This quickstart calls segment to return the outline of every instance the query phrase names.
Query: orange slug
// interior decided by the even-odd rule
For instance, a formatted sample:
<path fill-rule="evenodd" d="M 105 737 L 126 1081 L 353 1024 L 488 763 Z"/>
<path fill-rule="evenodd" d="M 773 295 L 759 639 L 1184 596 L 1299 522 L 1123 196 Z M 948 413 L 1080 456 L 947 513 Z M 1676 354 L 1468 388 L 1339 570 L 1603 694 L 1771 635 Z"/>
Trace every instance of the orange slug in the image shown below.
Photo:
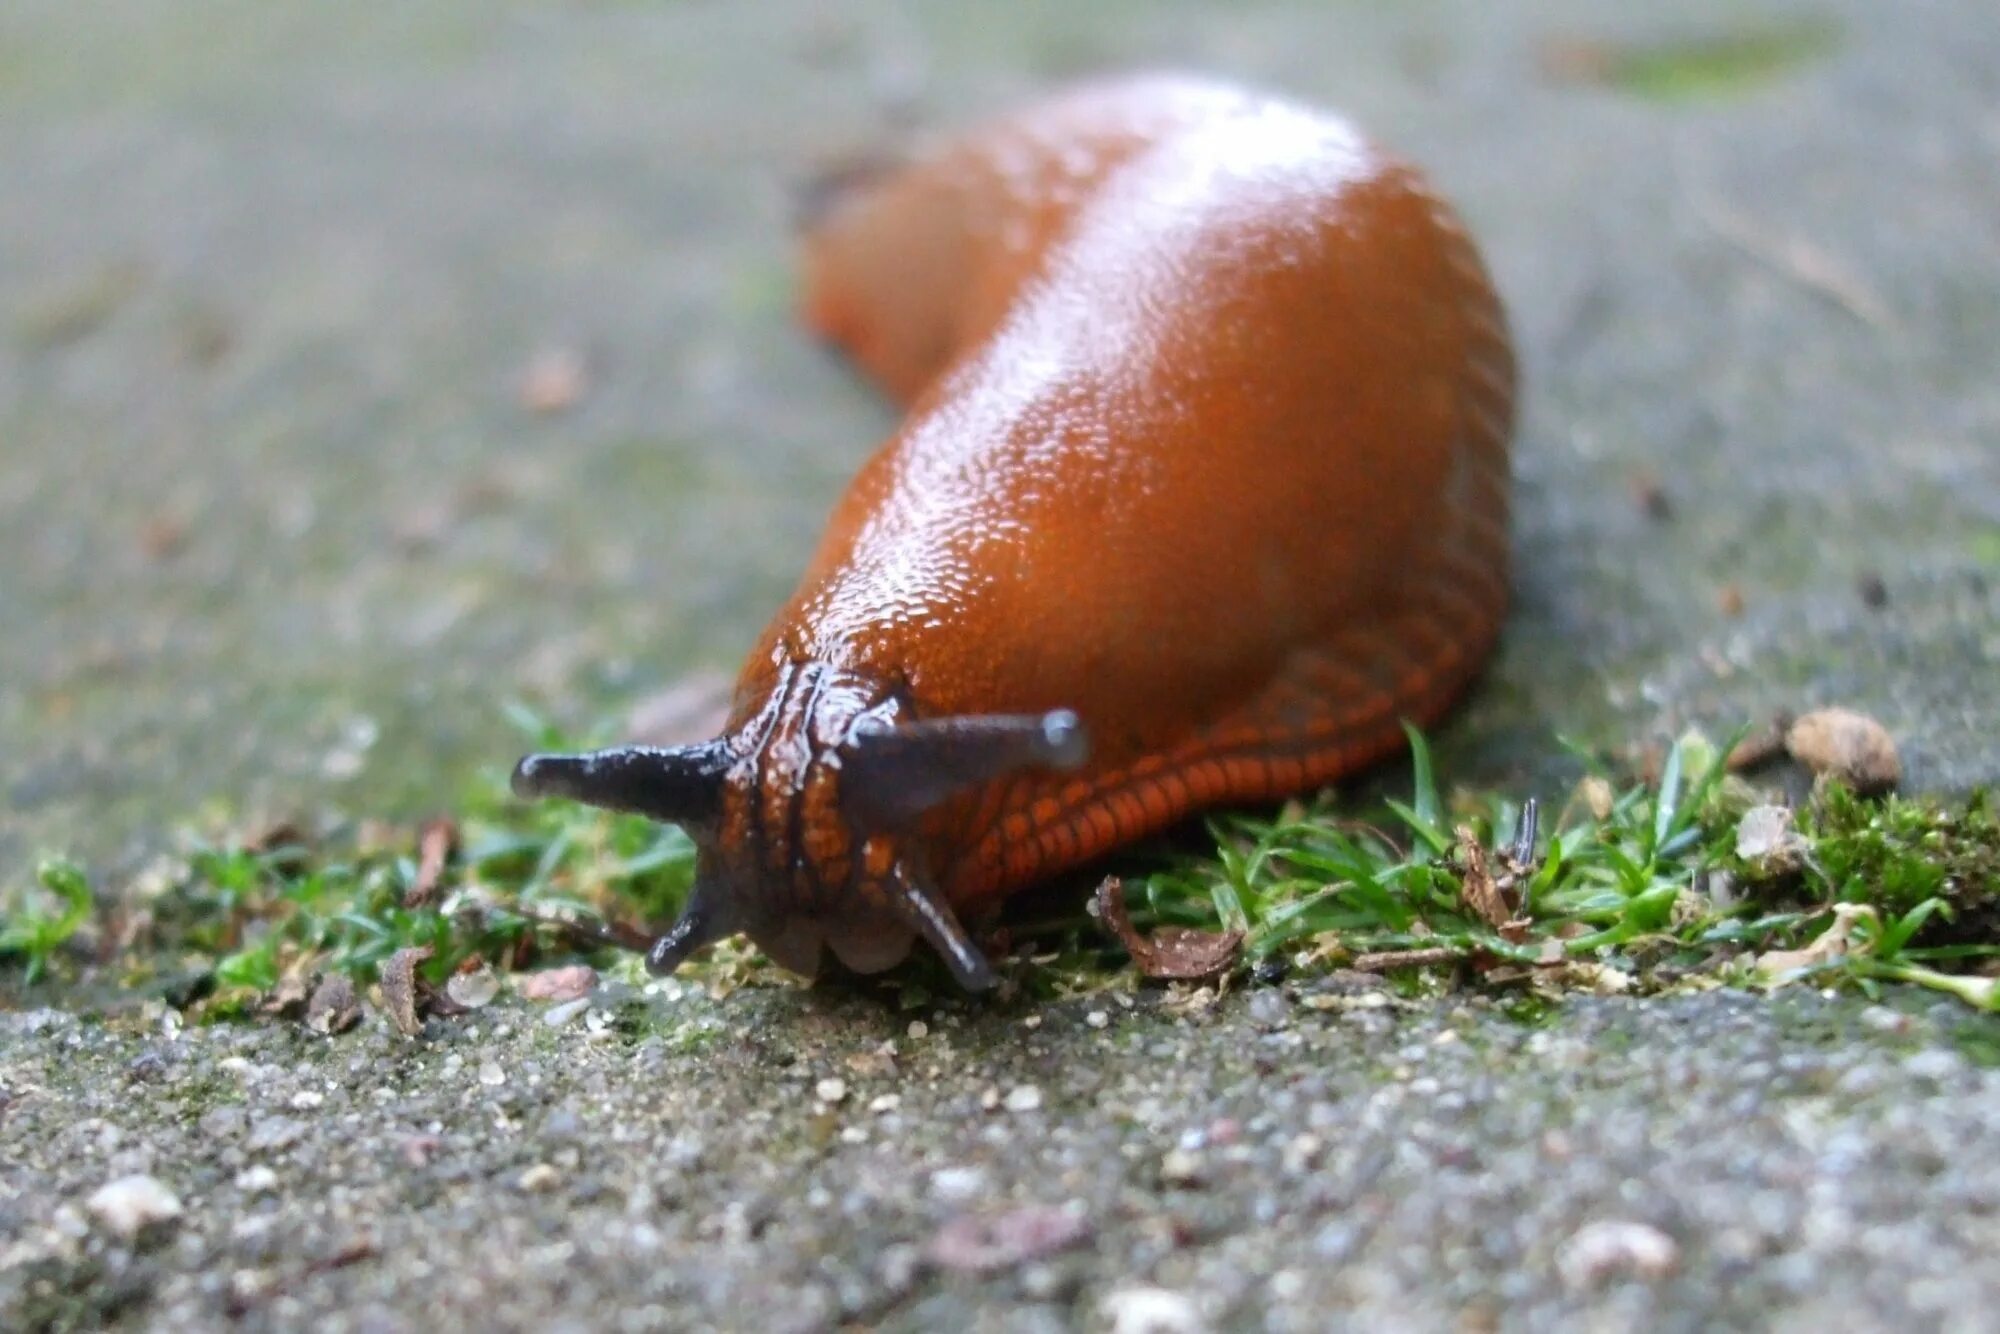
<path fill-rule="evenodd" d="M 741 930 L 784 967 L 811 975 L 826 949 L 857 972 L 892 967 L 922 936 L 969 990 L 993 986 L 996 974 L 963 927 L 1023 887 L 1215 805 L 1265 802 L 1325 785 L 1398 749 L 1401 720 L 1434 721 L 1466 686 L 1494 645 L 1507 598 L 1509 467 L 1515 372 L 1503 314 L 1473 241 L 1419 174 L 1328 113 L 1196 79 L 1150 78 L 1093 86 L 973 131 L 832 199 L 807 232 L 804 317 L 907 409 L 904 421 L 841 498 L 798 589 L 747 660 L 723 735 L 694 747 L 528 756 L 513 775 L 517 794 L 562 796 L 684 824 L 698 844 L 696 885 L 682 916 L 647 954 L 659 974 L 716 938 Z"/>

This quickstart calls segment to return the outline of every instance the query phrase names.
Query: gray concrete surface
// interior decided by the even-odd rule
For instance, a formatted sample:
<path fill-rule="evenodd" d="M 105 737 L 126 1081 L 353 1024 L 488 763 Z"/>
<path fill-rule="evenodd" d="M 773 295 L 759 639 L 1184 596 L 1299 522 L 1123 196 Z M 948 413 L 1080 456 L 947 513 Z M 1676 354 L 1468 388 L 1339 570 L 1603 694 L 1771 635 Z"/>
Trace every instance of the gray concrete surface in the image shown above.
<path fill-rule="evenodd" d="M 781 992 L 667 1001 L 617 996 L 559 1029 L 517 1004 L 408 1041 L 380 1022 L 332 1041 L 277 1027 L 228 1027 L 164 1036 L 47 1012 L 0 1016 L 0 1078 L 10 1156 L 0 1197 L 0 1317 L 10 1328 L 126 1326 L 357 1329 L 1046 1329 L 1110 1327 L 1140 1289 L 1173 1294 L 1182 1329 L 1988 1329 L 2000 1232 L 2000 1083 L 1989 1026 L 1948 1002 L 1869 1010 L 1856 1002 L 1714 996 L 1651 1003 L 1576 1001 L 1553 1027 L 1523 1026 L 1479 1001 L 1398 1009 L 1314 1010 L 1330 993 L 1263 990 L 1192 1016 L 1101 998 L 1023 1009 L 900 1014 L 869 1001 Z M 1025 1209 L 1059 1211 L 1073 1244 L 976 1275 L 941 1237 L 963 1216 L 992 1219 Z M 130 1243 L 108 1236 L 87 1205 L 100 1185 L 137 1172 L 172 1189 L 183 1211 Z M 1650 1244 L 1592 1248 L 1622 1224 Z"/>
<path fill-rule="evenodd" d="M 46 846 L 76 848 L 109 876 L 202 802 L 413 813 L 516 746 L 497 704 L 516 695 L 586 719 L 698 665 L 729 669 L 795 574 L 830 498 L 889 421 L 877 403 L 789 327 L 788 188 L 835 158 L 1095 70 L 1166 64 L 1216 70 L 1338 106 L 1430 167 L 1482 236 L 1519 331 L 1528 391 L 1519 449 L 1519 603 L 1498 666 L 1440 743 L 1448 777 L 1542 781 L 1561 771 L 1556 732 L 1601 742 L 1831 700 L 1876 712 L 1899 735 L 1914 786 L 1953 789 L 2000 777 L 2000 31 L 1987 0 L 1629 3 L 831 5 L 798 1 L 274 7 L 260 0 L 15 0 L 0 19 L 0 877 Z M 1927 1011 L 1905 1033 L 1846 1004 L 1584 1004 L 1536 1033 L 1446 1006 L 1361 1020 L 1294 1008 L 1271 991 L 1185 1024 L 1144 1009 L 1097 1031 L 1061 1006 L 1033 1033 L 1017 1014 L 969 1013 L 920 1044 L 877 1007 L 811 992 L 646 1002 L 597 1043 L 523 1012 L 407 1045 L 376 1030 L 327 1045 L 265 1027 L 167 1039 L 66 1017 L 0 1015 L 0 1323 L 215 1325 L 236 1292 L 252 1326 L 338 1313 L 359 1329 L 459 1320 L 526 1327 L 863 1322 L 1005 1328 L 1105 1323 L 1104 1296 L 1141 1281 L 1184 1293 L 1222 1324 L 1373 1327 L 1981 1326 L 1995 1306 L 1992 1075 L 1962 1066 Z M 1731 95 L 1659 102 L 1579 76 L 1601 52 L 1807 24 L 1833 37 L 1820 53 Z M 978 1202 L 1079 1202 L 1090 1238 L 1078 1251 L 981 1279 L 933 1274 L 916 1253 L 972 1180 Z M 72 1234 L 88 1191 L 127 1168 L 160 1176 L 187 1204 L 182 1223 L 135 1246 Z M 1657 1227 L 1679 1257 L 1660 1277 L 1566 1283 L 1556 1259 L 1588 1223 Z M 522 369 L 551 347 L 586 359 L 579 401 L 551 416 L 521 406 Z M 1159 1162 L 1185 1136 L 1210 1176 L 1198 1189 L 1162 1186 Z M 1041 1111 L 980 1111 L 980 1093 L 1033 1083 Z M 893 1038 L 895 1071 L 857 1075 L 844 1061 Z M 850 1098 L 820 1118 L 812 1084 L 847 1069 Z M 1195 1144 L 1220 1119 L 1238 1123 L 1233 1147 Z M 1657 483 L 1671 516 L 1651 519 L 1634 492 Z M 1301 1135 L 1325 1147 L 1288 1169 Z"/>

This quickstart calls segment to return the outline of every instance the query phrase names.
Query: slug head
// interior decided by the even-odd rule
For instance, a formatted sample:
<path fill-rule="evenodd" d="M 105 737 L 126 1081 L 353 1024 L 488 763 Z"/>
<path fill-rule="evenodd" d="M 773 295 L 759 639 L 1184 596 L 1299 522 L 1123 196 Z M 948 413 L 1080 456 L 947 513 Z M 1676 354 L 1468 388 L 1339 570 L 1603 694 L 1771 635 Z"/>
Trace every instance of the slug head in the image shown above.
<path fill-rule="evenodd" d="M 875 972 L 899 962 L 917 936 L 927 939 L 967 990 L 988 990 L 998 978 L 930 877 L 917 827 L 923 816 L 956 796 L 1020 769 L 1076 767 L 1087 755 L 1087 739 L 1075 714 L 1060 710 L 1042 714 L 912 719 L 905 701 L 863 679 L 817 664 L 787 667 L 763 706 L 720 739 L 682 748 L 626 747 L 574 755 L 530 754 L 514 770 L 513 791 L 522 798 L 561 797 L 681 824 L 697 843 L 696 881 L 680 918 L 648 950 L 649 971 L 670 974 L 693 950 L 741 930 L 781 965 L 810 976 L 828 947 L 855 972 Z"/>

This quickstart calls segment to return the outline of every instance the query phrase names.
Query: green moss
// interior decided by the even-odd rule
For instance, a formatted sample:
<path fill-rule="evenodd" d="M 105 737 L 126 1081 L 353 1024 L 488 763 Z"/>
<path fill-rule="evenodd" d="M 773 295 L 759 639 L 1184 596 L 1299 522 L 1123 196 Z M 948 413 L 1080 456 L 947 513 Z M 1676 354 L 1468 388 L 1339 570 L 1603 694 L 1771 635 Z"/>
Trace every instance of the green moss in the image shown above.
<path fill-rule="evenodd" d="M 727 1032 L 723 1027 L 681 1023 L 662 1029 L 658 1035 L 662 1038 L 665 1052 L 670 1055 L 679 1056 L 693 1055 L 713 1050 L 721 1044 Z"/>
<path fill-rule="evenodd" d="M 104 1328 L 148 1302 L 155 1276 L 151 1265 L 140 1263 L 113 1270 L 96 1256 L 84 1256 L 72 1261 L 45 1258 L 29 1264 L 23 1277 L 28 1298 L 20 1310 L 21 1328 L 35 1330 L 62 1330 Z"/>
<path fill-rule="evenodd" d="M 2000 1068 L 2000 1019 L 1981 1017 L 1963 1020 L 1948 1026 L 1945 1036 L 1970 1063 L 1985 1069 Z"/>
<path fill-rule="evenodd" d="M 1969 542 L 1970 554 L 1977 563 L 1988 568 L 2000 569 L 2000 525 L 1983 529 L 1974 533 Z"/>
<path fill-rule="evenodd" d="M 1813 847 L 1812 867 L 1832 900 L 1874 904 L 1890 912 L 1907 913 L 1934 899 L 1944 904 L 1945 917 L 1926 934 L 1933 940 L 1954 935 L 1954 923 L 1979 940 L 1994 937 L 1996 894 L 2000 894 L 2000 819 L 1990 793 L 1975 790 L 1962 805 L 1948 806 L 1893 797 L 1868 802 L 1838 787 L 1829 789 L 1802 820 L 1801 831 Z"/>
<path fill-rule="evenodd" d="M 42 974 L 52 959 L 91 918 L 94 907 L 91 891 L 80 867 L 63 857 L 45 858 L 37 868 L 34 885 L 0 895 L 0 957 L 15 956 L 24 961 L 24 981 L 31 984 Z"/>
<path fill-rule="evenodd" d="M 1767 85 L 1804 64 L 1830 55 L 1838 45 L 1838 30 L 1826 23 L 1815 22 L 1745 30 L 1718 36 L 1615 52 L 1606 71 L 1606 83 L 1639 96 L 1662 101 L 1683 101 L 1737 95 Z"/>
<path fill-rule="evenodd" d="M 174 1088 L 173 1095 L 184 1118 L 191 1121 L 196 1120 L 205 1112 L 217 1106 L 244 1104 L 247 1100 L 247 1094 L 241 1081 L 222 1075 L 213 1075 L 182 1082 Z"/>
<path fill-rule="evenodd" d="M 1497 1008 L 1499 1013 L 1511 1021 L 1525 1028 L 1540 1029 L 1553 1026 L 1562 1013 L 1562 1007 L 1557 1000 L 1535 992 L 1522 990 L 1508 992 L 1503 995 Z"/>

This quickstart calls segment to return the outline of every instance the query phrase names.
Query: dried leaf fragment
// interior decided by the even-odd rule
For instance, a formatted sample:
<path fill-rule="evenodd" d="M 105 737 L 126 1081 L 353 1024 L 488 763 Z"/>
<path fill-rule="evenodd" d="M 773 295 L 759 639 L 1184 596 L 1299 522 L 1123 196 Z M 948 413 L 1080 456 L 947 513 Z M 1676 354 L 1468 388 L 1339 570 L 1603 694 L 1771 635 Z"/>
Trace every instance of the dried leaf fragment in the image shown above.
<path fill-rule="evenodd" d="M 1559 979 L 1567 988 L 1586 991 L 1597 996 L 1612 996 L 1626 994 L 1632 990 L 1634 983 L 1632 975 L 1620 969 L 1590 960 L 1566 960 L 1559 971 Z"/>
<path fill-rule="evenodd" d="M 992 1274 L 1068 1249 L 1086 1240 L 1092 1231 L 1088 1218 L 1075 1206 L 1028 1205 L 995 1215 L 964 1215 L 947 1222 L 932 1238 L 926 1250 L 930 1260 L 940 1268 L 961 1273 Z"/>
<path fill-rule="evenodd" d="M 426 822 L 419 835 L 419 861 L 415 875 L 402 900 L 403 907 L 411 909 L 427 906 L 434 898 L 442 879 L 446 864 L 457 843 L 457 825 L 449 817 L 439 817 Z"/>
<path fill-rule="evenodd" d="M 1874 909 L 1868 905 L 1839 903 L 1832 906 L 1834 921 L 1817 937 L 1802 949 L 1770 951 L 1760 954 L 1756 961 L 1756 971 L 1767 986 L 1781 986 L 1798 979 L 1802 972 L 1848 954 L 1857 922 L 1879 920 Z"/>
<path fill-rule="evenodd" d="M 1792 721 L 1789 715 L 1781 713 L 1767 725 L 1746 735 L 1732 747 L 1725 760 L 1725 768 L 1732 773 L 1739 773 L 1758 768 L 1784 753 L 1786 732 Z"/>
<path fill-rule="evenodd" d="M 307 1007 L 305 1021 L 308 1028 L 322 1035 L 337 1034 L 353 1027 L 359 1020 L 361 1013 L 360 1003 L 351 980 L 343 974 L 331 974 L 324 978 L 313 992 Z"/>
<path fill-rule="evenodd" d="M 399 950 L 383 964 L 380 973 L 380 985 L 384 1006 L 397 1029 L 406 1036 L 413 1036 L 422 1029 L 417 1007 L 418 1003 L 416 966 L 434 954 L 432 947 L 420 946 Z"/>
<path fill-rule="evenodd" d="M 1762 804 L 1745 812 L 1738 824 L 1735 847 L 1736 855 L 1744 861 L 1759 878 L 1772 879 L 1795 872 L 1803 863 L 1808 847 L 1804 839 L 1793 827 L 1793 812 L 1787 807 Z"/>
<path fill-rule="evenodd" d="M 1579 784 L 1577 792 L 1594 819 L 1601 822 L 1609 818 L 1615 806 L 1615 792 L 1610 782 L 1600 776 L 1593 775 L 1585 777 Z"/>
<path fill-rule="evenodd" d="M 1219 933 L 1174 926 L 1158 927 L 1149 937 L 1138 930 L 1127 912 L 1122 879 L 1108 876 L 1099 885 L 1096 896 L 1100 919 L 1126 949 L 1144 977 L 1159 980 L 1198 980 L 1216 975 L 1233 966 L 1239 954 L 1244 934 L 1236 929 Z"/>
<path fill-rule="evenodd" d="M 1486 851 L 1470 827 L 1462 825 L 1456 828 L 1457 847 L 1456 854 L 1463 871 L 1460 890 L 1462 899 L 1475 915 L 1491 927 L 1499 928 L 1509 924 L 1512 914 L 1488 864 Z"/>
<path fill-rule="evenodd" d="M 258 1007 L 263 1013 L 285 1019 L 297 1020 L 306 1016 L 313 993 L 307 971 L 294 966 L 283 974 L 276 985 L 262 999 Z"/>
<path fill-rule="evenodd" d="M 521 996 L 528 1000 L 567 1001 L 587 996 L 594 988 L 598 979 L 595 970 L 587 965 L 572 965 L 535 972 L 522 979 L 518 988 Z"/>
<path fill-rule="evenodd" d="M 1425 948 L 1365 953 L 1355 957 L 1350 966 L 1353 971 L 1364 973 L 1381 973 L 1400 968 L 1430 966 L 1458 961 L 1461 956 L 1456 949 L 1449 947 Z"/>
<path fill-rule="evenodd" d="M 279 1278 L 264 1270 L 266 1281 L 245 1283 L 239 1281 L 257 1271 L 241 1271 L 224 1307 L 225 1312 L 233 1318 L 240 1318 L 250 1313 L 261 1302 L 280 1295 L 296 1284 L 320 1274 L 337 1271 L 378 1255 L 376 1244 L 365 1236 L 352 1240 L 324 1257 L 309 1262 L 288 1278 Z"/>
<path fill-rule="evenodd" d="M 1829 775 L 1864 795 L 1892 790 L 1901 780 L 1900 760 L 1893 741 L 1884 727 L 1871 717 L 1846 709 L 1829 708 L 1800 716 L 1786 734 L 1786 746 L 1792 755 L 1816 774 Z"/>

